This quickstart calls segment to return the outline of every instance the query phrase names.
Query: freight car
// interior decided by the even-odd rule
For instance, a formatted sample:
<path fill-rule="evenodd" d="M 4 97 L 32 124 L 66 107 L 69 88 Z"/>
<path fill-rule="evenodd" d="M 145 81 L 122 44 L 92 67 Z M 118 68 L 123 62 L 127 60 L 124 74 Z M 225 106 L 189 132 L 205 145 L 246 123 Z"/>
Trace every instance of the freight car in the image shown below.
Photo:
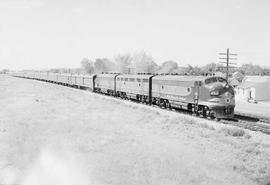
<path fill-rule="evenodd" d="M 170 109 L 173 108 L 185 109 L 201 116 L 216 118 L 232 118 L 234 115 L 235 100 L 233 87 L 229 85 L 227 81 L 222 77 L 194 76 L 164 75 L 142 74 L 135 75 L 125 74 L 99 74 L 88 76 L 83 76 L 67 74 L 34 73 L 33 73 L 17 73 L 15 76 L 52 82 L 71 86 L 88 88 L 92 91 L 122 98 L 134 100 L 145 103 L 157 105 L 161 107 Z"/>

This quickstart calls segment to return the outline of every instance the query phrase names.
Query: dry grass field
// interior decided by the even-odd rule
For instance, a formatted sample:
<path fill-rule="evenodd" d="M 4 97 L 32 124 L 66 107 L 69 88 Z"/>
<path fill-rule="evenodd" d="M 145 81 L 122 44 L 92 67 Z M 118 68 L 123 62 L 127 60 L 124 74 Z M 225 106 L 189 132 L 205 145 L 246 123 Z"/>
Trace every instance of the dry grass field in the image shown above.
<path fill-rule="evenodd" d="M 264 184 L 270 179 L 270 136 L 246 130 L 223 124 L 183 115 L 173 112 L 100 95 L 89 92 L 37 81 L 17 78 L 1 75 L 0 81 L 0 184 L 39 185 L 51 184 L 64 185 L 188 185 L 209 185 L 222 185 L 237 184 L 241 185 Z"/>

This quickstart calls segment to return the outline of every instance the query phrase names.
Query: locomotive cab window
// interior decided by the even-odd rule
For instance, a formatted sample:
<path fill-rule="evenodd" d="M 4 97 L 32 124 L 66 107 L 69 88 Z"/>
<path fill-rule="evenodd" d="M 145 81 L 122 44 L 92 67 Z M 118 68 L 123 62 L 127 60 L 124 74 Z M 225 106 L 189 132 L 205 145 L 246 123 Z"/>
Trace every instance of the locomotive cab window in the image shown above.
<path fill-rule="evenodd" d="M 220 82 L 224 84 L 228 84 L 227 83 L 226 79 L 219 77 L 218 78 L 218 82 Z"/>
<path fill-rule="evenodd" d="M 205 81 L 206 86 L 208 84 L 209 84 L 217 82 L 217 78 L 215 77 L 211 77 L 213 78 L 207 78 Z"/>

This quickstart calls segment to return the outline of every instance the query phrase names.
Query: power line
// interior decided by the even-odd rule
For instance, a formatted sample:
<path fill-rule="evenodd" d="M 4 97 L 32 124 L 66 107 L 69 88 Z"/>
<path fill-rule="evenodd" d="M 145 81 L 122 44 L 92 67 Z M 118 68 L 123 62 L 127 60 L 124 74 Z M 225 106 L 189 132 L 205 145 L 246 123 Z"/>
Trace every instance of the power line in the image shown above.
<path fill-rule="evenodd" d="M 231 53 L 229 52 L 229 48 L 227 48 L 227 52 L 225 53 L 219 53 L 220 57 L 219 59 L 222 60 L 227 60 L 225 61 L 220 62 L 218 63 L 225 64 L 226 64 L 226 79 L 228 82 L 229 74 L 229 68 L 230 68 L 234 67 L 229 65 L 235 65 L 237 64 L 229 61 L 232 60 L 237 60 L 237 58 L 235 56 L 238 56 L 237 54 Z M 229 56 L 234 56 L 232 59 L 232 57 Z"/>

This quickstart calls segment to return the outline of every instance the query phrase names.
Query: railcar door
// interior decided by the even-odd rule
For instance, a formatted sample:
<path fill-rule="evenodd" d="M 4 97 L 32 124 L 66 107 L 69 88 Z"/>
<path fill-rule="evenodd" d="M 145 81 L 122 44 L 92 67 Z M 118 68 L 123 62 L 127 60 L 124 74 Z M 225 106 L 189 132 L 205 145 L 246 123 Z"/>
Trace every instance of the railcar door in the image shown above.
<path fill-rule="evenodd" d="M 255 100 L 255 96 L 256 98 L 255 94 L 256 90 L 255 92 L 255 88 L 250 88 L 250 99 Z"/>
<path fill-rule="evenodd" d="M 194 90 L 195 88 L 194 97 L 194 112 L 197 113 L 198 111 L 199 98 L 200 94 L 200 89 L 201 83 L 198 81 L 197 80 L 194 84 L 195 86 Z"/>
<path fill-rule="evenodd" d="M 114 95 L 116 95 L 117 87 L 116 89 L 117 85 L 117 77 L 121 74 L 118 74 L 114 76 Z"/>

